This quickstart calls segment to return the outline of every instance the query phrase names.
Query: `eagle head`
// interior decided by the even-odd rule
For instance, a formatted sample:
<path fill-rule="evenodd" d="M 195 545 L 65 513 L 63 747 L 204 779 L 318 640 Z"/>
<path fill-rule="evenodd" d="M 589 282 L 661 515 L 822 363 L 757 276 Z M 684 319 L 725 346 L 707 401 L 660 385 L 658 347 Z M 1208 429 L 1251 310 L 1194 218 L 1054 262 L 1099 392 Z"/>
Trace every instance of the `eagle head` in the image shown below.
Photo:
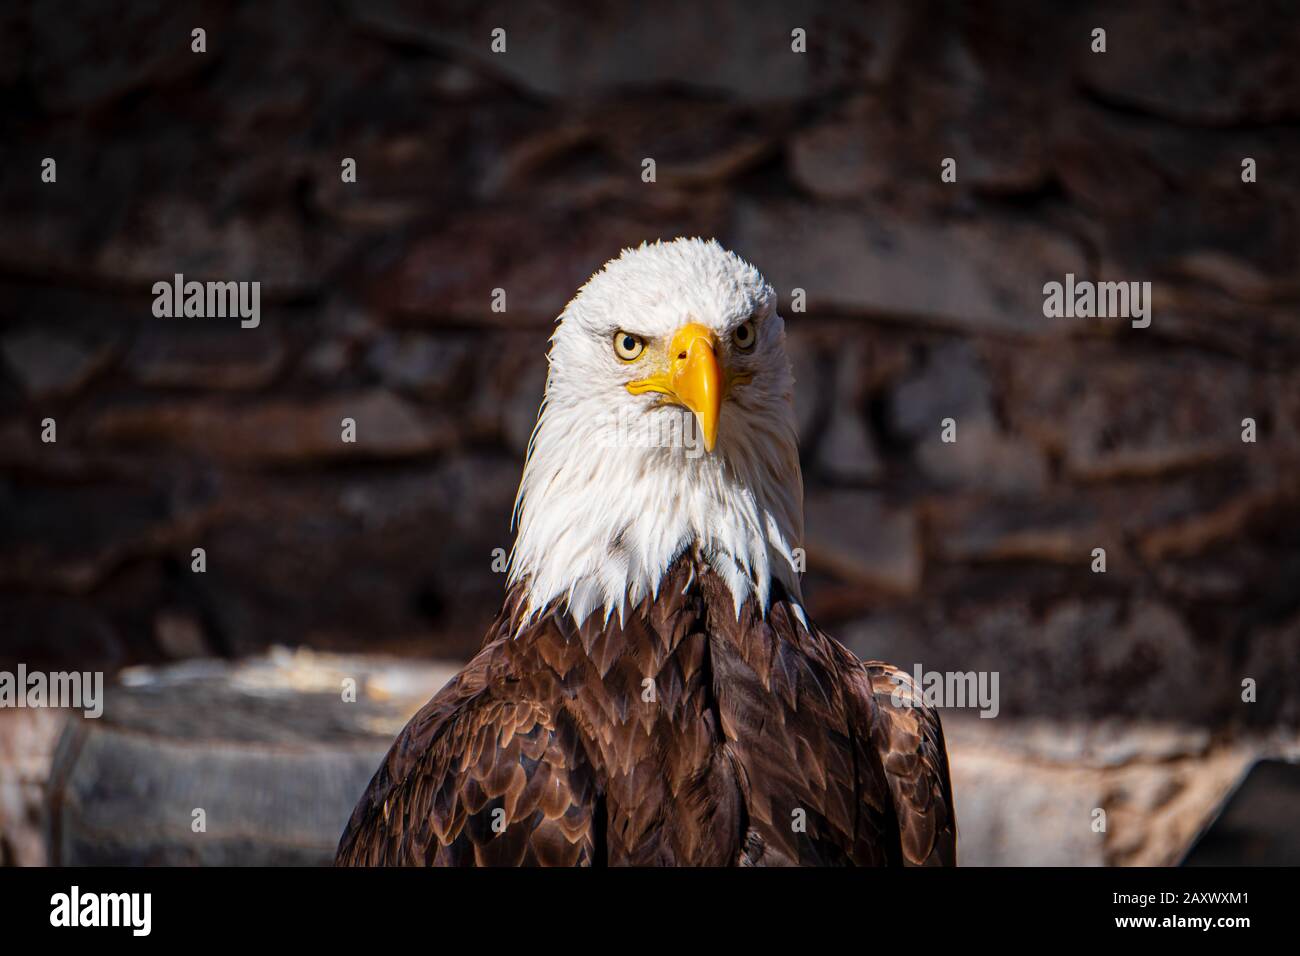
<path fill-rule="evenodd" d="M 625 250 L 588 280 L 562 312 L 552 336 L 545 393 L 530 445 L 515 508 L 517 531 L 509 582 L 526 587 L 530 616 L 561 602 L 579 624 L 596 609 L 607 618 L 654 596 L 669 565 L 688 551 L 720 574 L 730 587 L 737 613 L 751 597 L 763 613 L 776 580 L 795 603 L 800 600 L 795 551 L 802 543 L 802 488 L 792 396 L 793 381 L 774 290 L 754 267 L 711 240 L 681 238 Z"/>

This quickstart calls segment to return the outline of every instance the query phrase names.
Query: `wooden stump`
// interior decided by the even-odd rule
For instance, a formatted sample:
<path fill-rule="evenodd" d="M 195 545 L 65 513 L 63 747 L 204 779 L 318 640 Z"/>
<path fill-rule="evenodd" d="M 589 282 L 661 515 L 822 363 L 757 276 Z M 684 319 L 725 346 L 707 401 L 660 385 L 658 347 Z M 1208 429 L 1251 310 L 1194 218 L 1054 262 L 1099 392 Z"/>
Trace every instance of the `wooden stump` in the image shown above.
<path fill-rule="evenodd" d="M 330 863 L 346 820 L 396 734 L 413 713 L 457 671 L 457 666 L 274 650 L 269 656 L 239 663 L 203 661 L 125 671 L 106 691 L 103 717 L 70 719 L 56 749 L 48 792 L 49 862 L 55 865 L 322 865 Z M 344 700 L 344 681 L 355 680 L 355 701 Z"/>

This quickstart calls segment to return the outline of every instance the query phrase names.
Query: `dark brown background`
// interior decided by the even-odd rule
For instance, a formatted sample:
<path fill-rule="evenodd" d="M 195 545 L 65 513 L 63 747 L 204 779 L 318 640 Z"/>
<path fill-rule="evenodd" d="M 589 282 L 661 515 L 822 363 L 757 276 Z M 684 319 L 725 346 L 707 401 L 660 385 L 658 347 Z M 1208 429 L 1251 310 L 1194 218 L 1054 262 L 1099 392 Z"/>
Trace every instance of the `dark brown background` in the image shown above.
<path fill-rule="evenodd" d="M 999 670 L 1004 715 L 1142 715 L 1206 725 L 1300 723 L 1300 326 L 1300 20 L 1291 4 L 1100 4 L 786 3 L 544 6 L 473 2 L 428 5 L 369 1 L 311 4 L 7 4 L 1 17 L 0 195 L 0 665 L 107 667 L 205 654 L 240 656 L 277 644 L 462 658 L 472 652 L 502 593 L 490 552 L 509 545 L 508 513 L 541 390 L 549 325 L 582 280 L 625 245 L 684 234 L 715 236 L 760 267 L 778 288 L 791 336 L 808 492 L 811 609 L 858 653 L 931 669 Z M 1064 275 L 1154 283 L 1154 322 L 1142 331 L 1121 320 L 1044 319 L 1041 284 Z M 262 326 L 245 332 L 234 319 L 154 319 L 150 286 L 179 272 L 189 279 L 260 280 Z M 338 442 L 344 415 L 360 422 L 356 446 Z M 488 52 L 492 27 L 508 29 L 508 54 Z M 1242 677 L 1260 681 L 1258 704 L 1240 704 Z M 58 184 L 39 182 L 41 157 L 58 159 Z M 1108 53 L 1089 52 L 1091 27 L 1108 28 Z M 958 444 L 938 442 L 940 419 L 958 420 Z M 790 53 L 789 31 L 807 28 L 809 54 Z M 43 417 L 58 419 L 58 445 L 38 441 Z M 207 574 L 189 573 L 193 546 L 207 548 Z M 207 28 L 208 53 L 189 52 L 192 27 Z M 342 157 L 357 159 L 359 183 L 340 183 Z M 1109 573 L 1090 573 L 1090 551 L 1107 548 Z M 1239 441 L 1245 416 L 1259 421 L 1258 444 Z M 939 182 L 945 156 L 958 159 L 958 183 Z M 1258 183 L 1241 183 L 1242 157 L 1257 159 Z M 657 159 L 658 183 L 641 182 L 641 158 Z M 807 314 L 790 312 L 792 288 L 807 290 Z M 507 290 L 508 313 L 489 310 L 492 288 Z"/>

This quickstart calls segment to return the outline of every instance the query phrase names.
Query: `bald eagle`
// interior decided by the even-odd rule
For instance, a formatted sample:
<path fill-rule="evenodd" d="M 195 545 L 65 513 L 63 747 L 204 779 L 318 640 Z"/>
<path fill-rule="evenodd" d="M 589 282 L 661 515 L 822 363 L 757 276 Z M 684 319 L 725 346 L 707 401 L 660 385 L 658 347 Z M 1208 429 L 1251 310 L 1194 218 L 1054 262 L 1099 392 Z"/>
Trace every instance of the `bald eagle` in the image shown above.
<path fill-rule="evenodd" d="M 477 656 L 410 720 L 372 779 L 340 839 L 339 865 L 952 865 L 955 861 L 955 819 L 941 723 L 905 673 L 882 662 L 862 662 L 809 621 L 801 599 L 802 485 L 784 328 L 773 290 L 756 269 L 712 240 L 682 239 L 625 250 L 588 281 L 562 312 L 550 343 L 548 380 L 515 505 L 516 534 L 504 603 Z"/>

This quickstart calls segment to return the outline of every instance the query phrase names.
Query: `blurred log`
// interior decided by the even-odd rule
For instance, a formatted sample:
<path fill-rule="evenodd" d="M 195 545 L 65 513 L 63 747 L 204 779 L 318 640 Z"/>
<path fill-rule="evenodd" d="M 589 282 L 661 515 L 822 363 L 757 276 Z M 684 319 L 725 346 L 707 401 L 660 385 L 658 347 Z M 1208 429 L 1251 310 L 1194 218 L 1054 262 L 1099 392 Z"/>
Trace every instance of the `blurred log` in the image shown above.
<path fill-rule="evenodd" d="M 155 668 L 130 668 L 108 689 L 102 718 L 69 720 L 55 753 L 48 792 L 50 864 L 58 865 L 328 865 L 351 810 L 393 739 L 410 715 L 457 671 L 456 666 L 275 650 L 268 656 L 240 663 L 206 660 Z M 345 699 L 345 681 L 355 681 L 355 700 Z"/>
<path fill-rule="evenodd" d="M 1031 866 L 1168 866 L 1178 864 L 1259 758 L 1268 755 L 1300 766 L 1300 735 L 1207 732 L 1195 726 L 1121 720 L 1076 722 L 980 718 L 945 709 L 944 720 L 958 822 L 958 865 Z M 1274 786 L 1271 810 L 1262 799 L 1251 803 L 1255 813 L 1269 823 L 1226 828 L 1216 852 L 1257 852 L 1247 844 L 1268 826 L 1279 836 L 1295 816 L 1280 809 L 1283 790 Z"/>
<path fill-rule="evenodd" d="M 410 715 L 453 675 L 458 666 L 277 650 L 269 655 L 236 663 L 208 660 L 127 670 L 106 691 L 104 715 L 95 721 L 62 712 L 40 711 L 45 740 L 63 728 L 55 754 L 31 765 L 52 765 L 46 799 L 51 865 L 327 865 L 352 808 L 393 739 Z M 1269 755 L 1300 763 L 1300 735 L 1211 734 L 1194 726 L 1118 721 L 983 720 L 951 710 L 944 714 L 959 822 L 959 862 L 963 865 L 1172 865 L 1180 860 L 1257 758 Z M 17 848 L 22 829 L 0 827 L 0 842 Z M 343 701 L 343 680 L 356 680 L 356 702 Z M 195 810 L 202 810 L 207 831 L 194 832 Z M 1106 812 L 1106 830 L 1093 827 L 1098 808 Z M 29 851 L 11 862 L 38 863 Z"/>

